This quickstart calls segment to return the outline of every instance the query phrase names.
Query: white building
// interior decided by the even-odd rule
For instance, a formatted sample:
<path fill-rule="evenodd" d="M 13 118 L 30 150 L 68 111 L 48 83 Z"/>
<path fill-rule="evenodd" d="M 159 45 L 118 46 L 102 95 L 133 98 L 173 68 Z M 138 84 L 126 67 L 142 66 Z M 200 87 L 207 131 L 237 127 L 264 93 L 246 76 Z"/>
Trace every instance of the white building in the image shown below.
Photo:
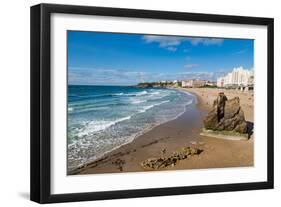
<path fill-rule="evenodd" d="M 206 81 L 205 85 L 208 86 L 216 86 L 218 84 L 214 81 Z"/>
<path fill-rule="evenodd" d="M 217 79 L 217 87 L 224 87 L 224 83 L 225 77 L 221 77 Z"/>
<path fill-rule="evenodd" d="M 217 80 L 217 86 L 220 87 L 253 87 L 254 81 L 254 74 L 253 70 L 247 70 L 242 67 L 237 67 L 239 68 L 234 68 L 232 72 L 228 73 L 227 75 L 223 77 L 219 77 Z"/>
<path fill-rule="evenodd" d="M 185 80 L 187 81 L 182 81 L 182 87 L 192 88 L 201 87 L 206 85 L 206 81 L 204 80 Z"/>

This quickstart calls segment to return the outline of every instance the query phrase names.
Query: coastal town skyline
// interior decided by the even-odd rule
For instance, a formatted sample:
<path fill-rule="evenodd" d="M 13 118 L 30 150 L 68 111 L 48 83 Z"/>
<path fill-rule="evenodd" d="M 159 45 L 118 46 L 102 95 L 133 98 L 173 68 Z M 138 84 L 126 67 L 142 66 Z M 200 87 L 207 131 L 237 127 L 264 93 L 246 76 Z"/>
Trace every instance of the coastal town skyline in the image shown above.
<path fill-rule="evenodd" d="M 248 70 L 253 70 L 253 40 L 229 39 L 169 36 L 144 35 L 136 34 L 125 34 L 94 32 L 84 32 L 68 31 L 68 81 L 69 85 L 134 85 L 143 82 L 149 82 L 181 80 L 189 80 L 194 79 L 215 81 L 231 72 L 234 68 L 241 67 Z"/>

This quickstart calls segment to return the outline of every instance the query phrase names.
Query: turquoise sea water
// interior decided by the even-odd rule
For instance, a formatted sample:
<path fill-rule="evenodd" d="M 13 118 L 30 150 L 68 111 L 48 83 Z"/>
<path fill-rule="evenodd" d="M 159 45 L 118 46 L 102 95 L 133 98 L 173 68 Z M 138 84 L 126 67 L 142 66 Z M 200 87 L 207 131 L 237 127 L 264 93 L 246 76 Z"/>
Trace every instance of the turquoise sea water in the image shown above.
<path fill-rule="evenodd" d="M 71 170 L 99 158 L 107 152 L 111 151 L 131 141 L 138 136 L 160 124 L 176 118 L 184 112 L 186 107 L 192 103 L 194 97 L 190 94 L 173 89 L 154 88 L 148 89 L 144 89 L 126 86 L 78 86 L 70 85 L 68 88 L 68 170 Z"/>

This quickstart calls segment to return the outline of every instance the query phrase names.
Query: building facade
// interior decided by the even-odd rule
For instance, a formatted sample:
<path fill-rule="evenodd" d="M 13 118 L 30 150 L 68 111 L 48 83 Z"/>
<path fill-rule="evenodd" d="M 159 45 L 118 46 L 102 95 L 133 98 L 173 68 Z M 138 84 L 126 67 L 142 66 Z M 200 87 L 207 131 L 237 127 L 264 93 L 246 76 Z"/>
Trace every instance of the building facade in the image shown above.
<path fill-rule="evenodd" d="M 204 80 L 185 80 L 187 81 L 182 81 L 182 87 L 191 88 L 195 88 L 202 87 L 206 85 L 206 81 Z"/>
<path fill-rule="evenodd" d="M 224 87 L 224 81 L 225 77 L 219 77 L 217 80 L 217 87 Z"/>
<path fill-rule="evenodd" d="M 223 77 L 219 77 L 217 80 L 217 86 L 220 87 L 232 88 L 249 87 L 253 88 L 254 84 L 254 71 L 252 70 L 247 70 L 242 67 L 237 67 L 239 68 L 234 68 L 232 72 L 228 73 L 227 75 Z"/>

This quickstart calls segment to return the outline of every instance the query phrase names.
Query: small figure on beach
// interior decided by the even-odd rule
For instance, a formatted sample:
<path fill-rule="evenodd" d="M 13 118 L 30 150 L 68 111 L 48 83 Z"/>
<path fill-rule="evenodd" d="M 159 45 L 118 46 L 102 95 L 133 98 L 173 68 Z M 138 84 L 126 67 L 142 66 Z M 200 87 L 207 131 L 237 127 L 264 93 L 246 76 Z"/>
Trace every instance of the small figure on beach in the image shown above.
<path fill-rule="evenodd" d="M 214 101 L 213 106 L 217 108 L 217 117 L 219 123 L 220 121 L 224 116 L 225 106 L 226 101 L 228 100 L 224 93 L 225 92 L 219 92 L 217 99 Z"/>
<path fill-rule="evenodd" d="M 166 151 L 166 148 L 163 148 L 161 151 L 162 155 L 165 155 Z"/>

